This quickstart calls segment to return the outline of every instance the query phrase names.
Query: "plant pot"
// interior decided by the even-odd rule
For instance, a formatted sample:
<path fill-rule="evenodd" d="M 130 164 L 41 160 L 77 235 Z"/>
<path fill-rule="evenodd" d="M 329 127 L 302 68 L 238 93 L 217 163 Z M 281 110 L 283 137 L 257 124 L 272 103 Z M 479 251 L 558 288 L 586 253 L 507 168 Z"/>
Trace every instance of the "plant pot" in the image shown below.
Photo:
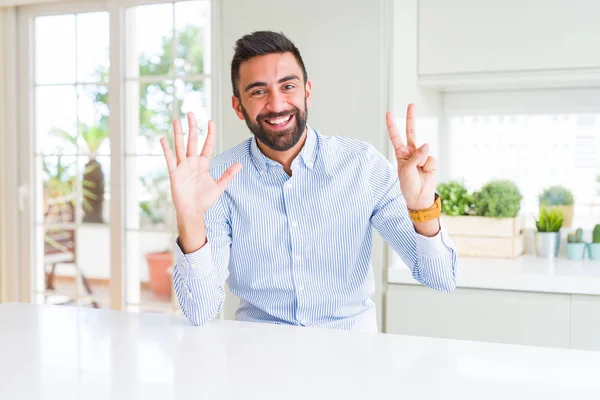
<path fill-rule="evenodd" d="M 536 232 L 536 252 L 539 257 L 544 257 L 553 258 L 558 256 L 558 252 L 560 247 L 560 232 Z"/>
<path fill-rule="evenodd" d="M 584 258 L 586 246 L 586 243 L 567 243 L 567 258 L 571 260 L 581 260 Z"/>
<path fill-rule="evenodd" d="M 588 243 L 588 255 L 590 259 L 596 261 L 600 261 L 600 243 Z"/>
<path fill-rule="evenodd" d="M 552 206 L 561 210 L 563 214 L 564 220 L 562 227 L 565 228 L 571 228 L 572 226 L 574 207 L 573 205 L 562 205 L 560 206 Z"/>
<path fill-rule="evenodd" d="M 148 253 L 145 255 L 149 268 L 150 282 L 150 286 L 153 294 L 160 297 L 169 297 L 171 294 L 171 278 L 167 270 L 173 265 L 173 257 L 171 253 L 167 252 L 158 252 L 156 253 Z"/>

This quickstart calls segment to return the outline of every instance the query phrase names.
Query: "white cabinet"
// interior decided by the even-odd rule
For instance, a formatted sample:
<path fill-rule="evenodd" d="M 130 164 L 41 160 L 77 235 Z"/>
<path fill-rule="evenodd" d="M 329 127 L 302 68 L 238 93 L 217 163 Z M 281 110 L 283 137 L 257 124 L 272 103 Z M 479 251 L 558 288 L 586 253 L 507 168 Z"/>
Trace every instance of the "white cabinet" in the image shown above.
<path fill-rule="evenodd" d="M 572 295 L 571 300 L 571 347 L 584 350 L 596 350 L 600 351 L 600 296 Z"/>
<path fill-rule="evenodd" d="M 600 68 L 600 53 L 597 49 L 600 42 L 600 1 L 582 0 L 515 0 L 493 1 L 469 0 L 419 0 L 418 23 L 418 63 L 420 76 L 514 72 L 530 72 L 556 70 L 571 70 L 579 72 L 583 70 Z"/>
<path fill-rule="evenodd" d="M 393 333 L 444 338 L 569 348 L 570 332 L 570 295 L 526 292 L 472 289 L 458 289 L 450 294 L 437 292 L 422 286 L 389 284 L 387 294 L 386 319 L 387 323 L 386 332 Z M 582 336 L 580 341 L 588 343 L 592 341 L 592 337 Z M 600 325 L 595 326 L 600 330 Z"/>

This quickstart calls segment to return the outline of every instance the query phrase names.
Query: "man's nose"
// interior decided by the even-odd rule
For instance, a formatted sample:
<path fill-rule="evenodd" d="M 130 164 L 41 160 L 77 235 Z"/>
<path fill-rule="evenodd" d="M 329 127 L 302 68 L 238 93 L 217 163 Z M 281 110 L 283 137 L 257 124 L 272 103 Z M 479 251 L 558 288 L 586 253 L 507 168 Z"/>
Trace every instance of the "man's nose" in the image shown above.
<path fill-rule="evenodd" d="M 269 94 L 267 108 L 270 112 L 277 113 L 285 111 L 288 109 L 287 105 L 286 96 L 282 93 L 278 91 L 274 91 Z"/>

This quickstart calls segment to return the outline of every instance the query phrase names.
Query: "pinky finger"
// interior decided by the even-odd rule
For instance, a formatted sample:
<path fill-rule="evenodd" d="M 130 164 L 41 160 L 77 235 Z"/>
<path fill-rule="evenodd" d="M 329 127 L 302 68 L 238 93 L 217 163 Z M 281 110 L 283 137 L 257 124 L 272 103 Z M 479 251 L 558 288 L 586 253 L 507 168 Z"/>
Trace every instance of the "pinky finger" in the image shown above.
<path fill-rule="evenodd" d="M 171 173 L 175 170 L 177 163 L 173 153 L 165 137 L 162 137 L 160 140 L 161 145 L 164 153 L 167 164 L 167 166 L 169 173 Z"/>

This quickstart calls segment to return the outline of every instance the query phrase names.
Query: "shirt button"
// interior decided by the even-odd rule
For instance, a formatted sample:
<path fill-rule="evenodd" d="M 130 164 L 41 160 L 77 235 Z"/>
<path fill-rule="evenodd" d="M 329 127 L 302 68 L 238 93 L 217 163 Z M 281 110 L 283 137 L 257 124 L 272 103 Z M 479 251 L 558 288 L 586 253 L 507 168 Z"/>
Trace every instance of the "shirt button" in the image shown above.
<path fill-rule="evenodd" d="M 292 222 L 292 227 L 297 227 L 298 223 L 295 221 Z"/>
<path fill-rule="evenodd" d="M 299 286 L 298 289 L 299 293 L 300 292 L 304 290 L 303 286 Z"/>
<path fill-rule="evenodd" d="M 293 184 L 290 183 L 286 184 L 286 188 L 289 189 L 293 188 L 292 187 L 292 185 Z"/>
<path fill-rule="evenodd" d="M 295 257 L 296 261 L 300 261 L 301 259 L 301 257 L 299 256 L 297 256 Z"/>

